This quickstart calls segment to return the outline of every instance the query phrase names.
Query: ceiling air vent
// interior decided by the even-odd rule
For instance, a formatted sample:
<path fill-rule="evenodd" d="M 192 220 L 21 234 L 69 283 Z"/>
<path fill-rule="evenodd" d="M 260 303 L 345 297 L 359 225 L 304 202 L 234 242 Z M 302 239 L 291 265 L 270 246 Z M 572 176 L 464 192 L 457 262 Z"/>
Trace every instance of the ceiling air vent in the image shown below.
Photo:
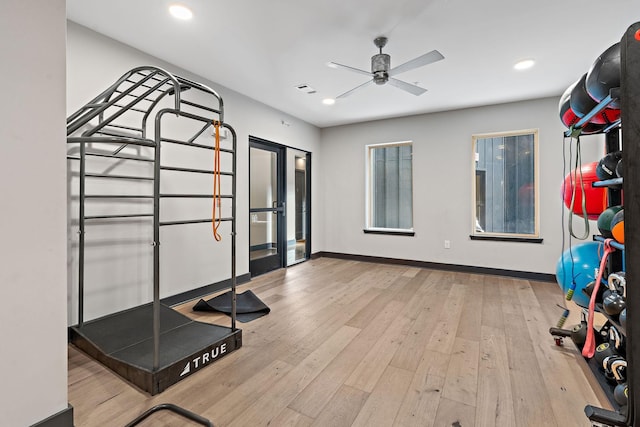
<path fill-rule="evenodd" d="M 296 86 L 296 88 L 302 92 L 309 94 L 317 93 L 316 92 L 316 90 L 306 84 L 301 84 Z"/>

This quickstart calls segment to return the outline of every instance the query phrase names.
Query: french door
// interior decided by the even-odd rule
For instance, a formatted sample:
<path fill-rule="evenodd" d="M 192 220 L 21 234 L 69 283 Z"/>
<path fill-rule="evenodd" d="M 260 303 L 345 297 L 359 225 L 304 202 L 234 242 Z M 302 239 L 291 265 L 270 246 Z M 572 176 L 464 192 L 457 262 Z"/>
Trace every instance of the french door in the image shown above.
<path fill-rule="evenodd" d="M 250 244 L 250 270 L 251 276 L 256 276 L 278 268 L 285 267 L 286 251 L 285 218 L 286 214 L 285 171 L 285 147 L 256 138 L 250 137 L 249 146 L 250 204 L 249 208 L 250 220 L 250 230 L 249 234 Z"/>

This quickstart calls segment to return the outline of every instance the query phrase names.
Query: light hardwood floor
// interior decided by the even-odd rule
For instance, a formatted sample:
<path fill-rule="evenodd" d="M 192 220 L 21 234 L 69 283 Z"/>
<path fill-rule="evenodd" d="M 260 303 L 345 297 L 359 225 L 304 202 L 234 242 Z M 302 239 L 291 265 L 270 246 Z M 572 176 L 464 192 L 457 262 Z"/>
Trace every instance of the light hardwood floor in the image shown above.
<path fill-rule="evenodd" d="M 562 295 L 556 284 L 500 277 L 322 258 L 261 276 L 238 288 L 239 292 L 251 288 L 272 310 L 269 315 L 248 323 L 238 323 L 243 330 L 243 347 L 156 396 L 143 393 L 73 347 L 69 346 L 69 402 L 74 408 L 75 426 L 122 426 L 157 403 L 174 403 L 209 419 L 217 426 L 444 426 L 448 427 L 495 426 L 590 426 L 583 412 L 585 404 L 609 407 L 572 343 L 557 348 L 548 331 L 561 314 Z M 168 412 L 160 412 L 140 425 L 149 426 L 195 426 Z M 192 302 L 177 308 L 197 320 L 228 324 L 227 317 L 191 312 Z"/>

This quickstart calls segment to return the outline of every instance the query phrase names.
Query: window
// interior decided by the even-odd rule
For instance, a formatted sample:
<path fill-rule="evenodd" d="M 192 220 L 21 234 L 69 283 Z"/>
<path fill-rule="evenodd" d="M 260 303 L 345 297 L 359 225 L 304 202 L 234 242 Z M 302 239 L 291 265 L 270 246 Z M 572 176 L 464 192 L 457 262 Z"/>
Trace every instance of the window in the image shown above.
<path fill-rule="evenodd" d="M 412 194 L 412 142 L 407 142 L 390 143 L 370 145 L 366 146 L 367 166 L 367 209 L 366 232 L 384 232 L 392 234 L 408 234 L 413 235 Z"/>
<path fill-rule="evenodd" d="M 538 134 L 537 129 L 491 134 L 473 135 L 473 197 L 472 236 L 524 238 L 537 239 L 539 235 L 538 224 L 538 189 L 537 158 Z"/>

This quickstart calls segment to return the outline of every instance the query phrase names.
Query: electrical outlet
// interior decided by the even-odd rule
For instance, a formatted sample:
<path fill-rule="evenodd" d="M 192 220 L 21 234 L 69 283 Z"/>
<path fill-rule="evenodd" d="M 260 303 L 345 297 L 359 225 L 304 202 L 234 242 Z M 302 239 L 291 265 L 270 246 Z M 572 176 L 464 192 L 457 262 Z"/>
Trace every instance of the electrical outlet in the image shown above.
<path fill-rule="evenodd" d="M 445 249 L 449 249 L 451 248 L 451 244 L 450 240 L 445 240 L 444 243 L 444 247 Z"/>

